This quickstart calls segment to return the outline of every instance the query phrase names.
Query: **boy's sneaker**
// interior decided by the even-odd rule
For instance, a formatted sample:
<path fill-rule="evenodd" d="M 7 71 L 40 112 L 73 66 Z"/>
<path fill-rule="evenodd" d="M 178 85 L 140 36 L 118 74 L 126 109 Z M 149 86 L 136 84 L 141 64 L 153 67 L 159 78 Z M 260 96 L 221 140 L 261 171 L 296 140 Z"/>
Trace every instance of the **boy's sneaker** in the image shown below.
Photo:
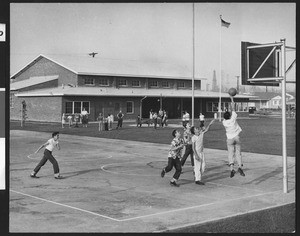
<path fill-rule="evenodd" d="M 199 181 L 195 181 L 195 184 L 201 185 L 205 185 L 203 182 Z"/>
<path fill-rule="evenodd" d="M 161 174 L 162 179 L 165 175 L 165 170 L 163 169 L 161 173 Z"/>
<path fill-rule="evenodd" d="M 179 187 L 181 185 L 179 185 L 174 181 L 170 181 L 170 185 L 172 186 Z"/>
<path fill-rule="evenodd" d="M 35 175 L 37 174 L 32 174 L 34 173 L 30 174 L 30 177 L 35 178 L 39 178 L 39 177 Z"/>
<path fill-rule="evenodd" d="M 232 178 L 235 174 L 235 170 L 232 170 L 230 174 L 230 178 Z"/>
<path fill-rule="evenodd" d="M 60 175 L 58 176 L 53 177 L 56 179 L 63 179 L 64 177 Z"/>
<path fill-rule="evenodd" d="M 238 168 L 238 172 L 239 172 L 241 176 L 245 176 L 245 175 L 242 169 L 240 168 Z"/>

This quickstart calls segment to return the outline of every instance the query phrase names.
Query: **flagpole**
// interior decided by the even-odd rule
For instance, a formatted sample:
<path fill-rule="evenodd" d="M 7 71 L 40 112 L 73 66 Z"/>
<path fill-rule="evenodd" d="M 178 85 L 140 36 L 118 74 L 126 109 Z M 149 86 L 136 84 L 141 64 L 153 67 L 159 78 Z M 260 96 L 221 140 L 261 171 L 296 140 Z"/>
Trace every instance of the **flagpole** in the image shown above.
<path fill-rule="evenodd" d="M 219 57 L 220 66 L 219 64 L 220 69 L 220 73 L 219 77 L 220 75 L 219 82 L 219 102 L 218 106 L 219 114 L 219 121 L 221 121 L 221 90 L 222 84 L 221 75 L 222 77 L 221 68 L 221 62 L 222 58 L 221 54 L 222 52 L 221 48 L 222 42 L 222 33 L 221 35 L 222 27 L 222 23 L 220 26 L 220 44 L 219 48 L 220 52 L 219 54 L 220 58 Z M 220 19 L 222 19 L 222 15 L 220 15 Z"/>
<path fill-rule="evenodd" d="M 194 40 L 194 26 L 195 22 L 194 17 L 194 2 L 193 5 L 193 64 L 192 68 L 193 72 L 192 77 L 192 126 L 194 126 L 194 84 L 195 68 L 195 53 L 194 46 L 195 48 L 194 43 L 195 45 Z"/>

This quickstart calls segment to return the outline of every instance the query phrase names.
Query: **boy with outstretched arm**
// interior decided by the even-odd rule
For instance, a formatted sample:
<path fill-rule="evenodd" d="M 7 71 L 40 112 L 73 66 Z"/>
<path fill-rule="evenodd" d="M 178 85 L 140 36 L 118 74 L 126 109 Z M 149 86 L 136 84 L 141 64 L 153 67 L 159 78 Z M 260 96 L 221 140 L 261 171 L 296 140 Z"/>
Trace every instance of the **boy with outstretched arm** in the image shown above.
<path fill-rule="evenodd" d="M 205 184 L 201 181 L 203 173 L 204 173 L 206 164 L 205 162 L 204 151 L 203 152 L 204 148 L 203 142 L 204 134 L 209 131 L 210 126 L 213 124 L 214 120 L 214 119 L 209 123 L 210 124 L 206 127 L 203 126 L 199 128 L 197 127 L 191 127 L 191 133 L 194 134 L 192 138 L 192 147 L 194 155 L 194 168 L 195 180 L 195 184 L 201 185 Z"/>
<path fill-rule="evenodd" d="M 238 168 L 237 170 L 240 174 L 241 176 L 245 176 L 245 175 L 242 169 L 243 163 L 242 165 L 241 147 L 241 143 L 239 135 L 242 130 L 238 123 L 237 122 L 237 114 L 235 111 L 235 106 L 233 98 L 233 96 L 230 96 L 231 100 L 231 114 L 227 110 L 224 114 L 224 119 L 222 122 L 224 127 L 225 127 L 227 139 L 228 158 L 230 169 L 230 178 L 232 178 L 235 174 L 236 173 L 234 169 L 234 155 L 236 158 L 236 160 L 238 164 Z"/>
<path fill-rule="evenodd" d="M 181 135 L 180 131 L 179 131 L 175 129 L 172 133 L 173 139 L 171 142 L 171 146 L 170 150 L 168 154 L 168 165 L 164 168 L 163 169 L 161 173 L 161 177 L 164 177 L 165 173 L 166 173 L 172 170 L 172 169 L 174 166 L 176 170 L 171 181 L 170 180 L 170 185 L 173 186 L 179 187 L 179 183 L 178 185 L 177 182 L 180 176 L 181 172 L 182 169 L 180 160 L 181 156 L 181 151 L 185 144 L 184 143 L 182 138 L 180 137 Z"/>
<path fill-rule="evenodd" d="M 37 165 L 33 171 L 30 175 L 33 178 L 39 178 L 35 175 L 38 173 L 42 166 L 44 166 L 48 160 L 52 163 L 54 171 L 54 178 L 56 179 L 60 179 L 64 178 L 60 175 L 59 170 L 58 162 L 57 161 L 52 154 L 52 150 L 53 151 L 55 147 L 59 150 L 60 150 L 60 146 L 58 141 L 59 137 L 59 132 L 53 132 L 52 134 L 52 138 L 38 148 L 38 150 L 34 153 L 38 153 L 39 151 L 40 150 L 45 147 L 44 154 L 43 158 L 41 160 Z"/>

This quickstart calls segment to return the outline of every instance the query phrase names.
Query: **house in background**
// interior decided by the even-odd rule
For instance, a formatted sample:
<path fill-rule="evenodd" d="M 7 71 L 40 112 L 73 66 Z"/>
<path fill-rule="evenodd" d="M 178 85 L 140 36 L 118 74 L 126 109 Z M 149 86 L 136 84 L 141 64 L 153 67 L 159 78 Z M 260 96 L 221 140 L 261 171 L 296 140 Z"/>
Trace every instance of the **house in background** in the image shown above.
<path fill-rule="evenodd" d="M 282 105 L 282 100 L 281 93 L 269 92 L 256 92 L 252 95 L 255 97 L 251 97 L 249 100 L 249 104 L 252 106 L 254 106 L 258 109 L 281 109 Z M 286 101 L 287 103 L 292 100 L 295 99 L 294 95 L 290 94 L 291 93 L 286 93 Z"/>
<path fill-rule="evenodd" d="M 28 120 L 61 122 L 62 113 L 69 114 L 79 114 L 84 108 L 89 112 L 89 121 L 95 121 L 99 113 L 116 115 L 121 110 L 125 115 L 124 119 L 136 119 L 137 115 L 148 118 L 150 109 L 157 112 L 161 108 L 167 111 L 169 118 L 180 118 L 186 109 L 191 115 L 192 109 L 192 80 L 188 68 L 165 63 L 148 63 L 137 61 L 127 61 L 103 59 L 99 57 L 91 57 L 87 55 L 54 55 L 48 56 L 40 55 L 11 77 L 10 92 L 10 118 L 19 120 L 22 102 L 26 103 Z M 208 118 L 213 116 L 218 111 L 219 99 L 219 92 L 206 92 L 205 78 L 195 78 L 194 89 L 194 117 L 198 118 L 201 111 Z M 239 116 L 249 116 L 248 108 L 249 95 L 236 95 L 235 100 Z M 230 99 L 228 93 L 222 93 L 221 107 L 223 112 L 230 105 Z"/>

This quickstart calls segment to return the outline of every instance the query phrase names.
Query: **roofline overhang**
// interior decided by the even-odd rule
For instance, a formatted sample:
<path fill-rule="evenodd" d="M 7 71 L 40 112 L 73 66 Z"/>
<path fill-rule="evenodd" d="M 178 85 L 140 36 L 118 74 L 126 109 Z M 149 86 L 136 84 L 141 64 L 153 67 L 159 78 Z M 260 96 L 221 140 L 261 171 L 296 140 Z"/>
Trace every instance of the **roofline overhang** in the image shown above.
<path fill-rule="evenodd" d="M 170 76 L 165 76 L 147 75 L 143 75 L 125 74 L 121 74 L 103 73 L 97 73 L 83 72 L 79 72 L 76 74 L 81 75 L 102 76 L 108 76 L 123 77 L 127 77 L 144 78 L 150 78 L 173 79 L 177 79 L 192 80 L 192 77 Z M 194 78 L 194 80 L 207 80 L 207 78 Z"/>

